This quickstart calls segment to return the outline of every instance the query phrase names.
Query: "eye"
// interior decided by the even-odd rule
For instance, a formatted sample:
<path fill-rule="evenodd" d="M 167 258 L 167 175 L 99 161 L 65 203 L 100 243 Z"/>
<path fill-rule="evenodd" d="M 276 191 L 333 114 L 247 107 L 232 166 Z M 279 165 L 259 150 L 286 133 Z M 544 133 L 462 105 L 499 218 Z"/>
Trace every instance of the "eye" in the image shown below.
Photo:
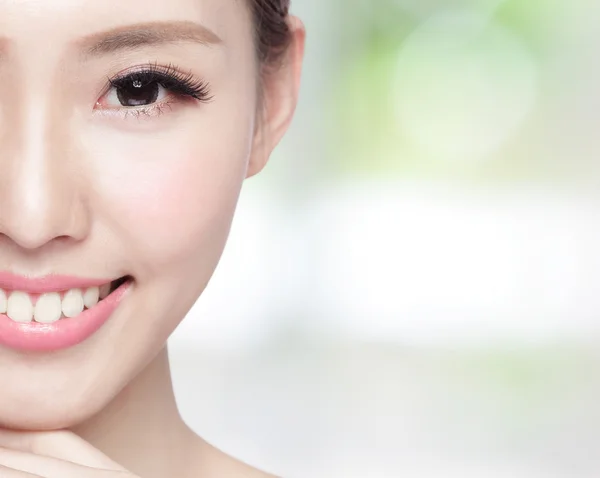
<path fill-rule="evenodd" d="M 97 102 L 96 107 L 100 109 L 134 110 L 138 112 L 147 113 L 149 109 L 171 104 L 175 101 L 188 99 L 206 103 L 211 100 L 208 82 L 196 78 L 191 74 L 185 74 L 179 71 L 173 66 L 162 67 L 157 65 L 151 65 L 134 71 L 126 72 L 113 78 L 109 78 L 105 92 Z"/>

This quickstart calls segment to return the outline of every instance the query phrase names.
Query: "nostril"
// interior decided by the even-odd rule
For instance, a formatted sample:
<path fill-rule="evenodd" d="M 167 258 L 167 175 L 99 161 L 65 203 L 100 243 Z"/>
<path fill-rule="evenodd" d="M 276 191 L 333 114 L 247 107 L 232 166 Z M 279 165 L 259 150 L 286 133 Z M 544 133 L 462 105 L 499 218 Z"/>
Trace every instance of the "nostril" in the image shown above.
<path fill-rule="evenodd" d="M 71 237 L 67 235 L 62 235 L 52 239 L 55 241 L 59 242 L 63 242 L 67 241 L 72 240 L 72 237 Z"/>

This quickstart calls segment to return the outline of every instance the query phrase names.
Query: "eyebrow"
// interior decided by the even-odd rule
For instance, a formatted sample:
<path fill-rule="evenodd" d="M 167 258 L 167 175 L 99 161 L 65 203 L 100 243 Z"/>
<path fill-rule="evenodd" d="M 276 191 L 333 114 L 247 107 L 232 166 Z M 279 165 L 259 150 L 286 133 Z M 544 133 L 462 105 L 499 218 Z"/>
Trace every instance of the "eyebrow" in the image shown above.
<path fill-rule="evenodd" d="M 84 56 L 100 56 L 124 50 L 135 49 L 144 46 L 170 43 L 193 42 L 208 46 L 222 43 L 221 38 L 208 28 L 198 23 L 187 21 L 153 22 L 122 26 L 106 31 L 92 34 L 85 37 L 78 42 Z"/>

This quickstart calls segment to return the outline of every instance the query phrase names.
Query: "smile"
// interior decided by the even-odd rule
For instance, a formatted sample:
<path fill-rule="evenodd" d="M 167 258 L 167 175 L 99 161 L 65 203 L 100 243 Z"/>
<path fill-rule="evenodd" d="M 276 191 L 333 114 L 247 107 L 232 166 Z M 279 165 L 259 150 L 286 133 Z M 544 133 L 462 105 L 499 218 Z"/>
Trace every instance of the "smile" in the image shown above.
<path fill-rule="evenodd" d="M 134 281 L 131 276 L 125 276 L 115 280 L 105 280 L 85 279 L 67 276 L 49 276 L 33 279 L 15 275 L 7 272 L 0 272 L 0 345 L 16 350 L 38 352 L 48 352 L 69 348 L 84 341 L 96 333 L 108 321 L 132 287 Z"/>

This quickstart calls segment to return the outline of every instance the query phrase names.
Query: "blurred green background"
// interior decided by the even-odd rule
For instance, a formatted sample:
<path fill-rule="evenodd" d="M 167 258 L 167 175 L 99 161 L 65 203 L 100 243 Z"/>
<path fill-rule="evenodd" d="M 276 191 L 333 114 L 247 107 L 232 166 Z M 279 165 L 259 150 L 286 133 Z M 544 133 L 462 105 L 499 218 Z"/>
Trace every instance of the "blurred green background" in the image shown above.
<path fill-rule="evenodd" d="M 596 26 L 600 5 L 586 0 L 559 3 L 546 0 L 293 0 L 293 9 L 306 23 L 308 34 L 303 90 L 294 125 L 263 173 L 247 182 L 226 252 L 210 285 L 171 341 L 177 398 L 190 425 L 213 443 L 259 467 L 286 477 L 565 477 L 595 477 L 599 473 L 595 445 L 600 438 L 597 401 L 600 383 L 596 375 L 600 276 L 597 137 L 600 29 Z"/>

